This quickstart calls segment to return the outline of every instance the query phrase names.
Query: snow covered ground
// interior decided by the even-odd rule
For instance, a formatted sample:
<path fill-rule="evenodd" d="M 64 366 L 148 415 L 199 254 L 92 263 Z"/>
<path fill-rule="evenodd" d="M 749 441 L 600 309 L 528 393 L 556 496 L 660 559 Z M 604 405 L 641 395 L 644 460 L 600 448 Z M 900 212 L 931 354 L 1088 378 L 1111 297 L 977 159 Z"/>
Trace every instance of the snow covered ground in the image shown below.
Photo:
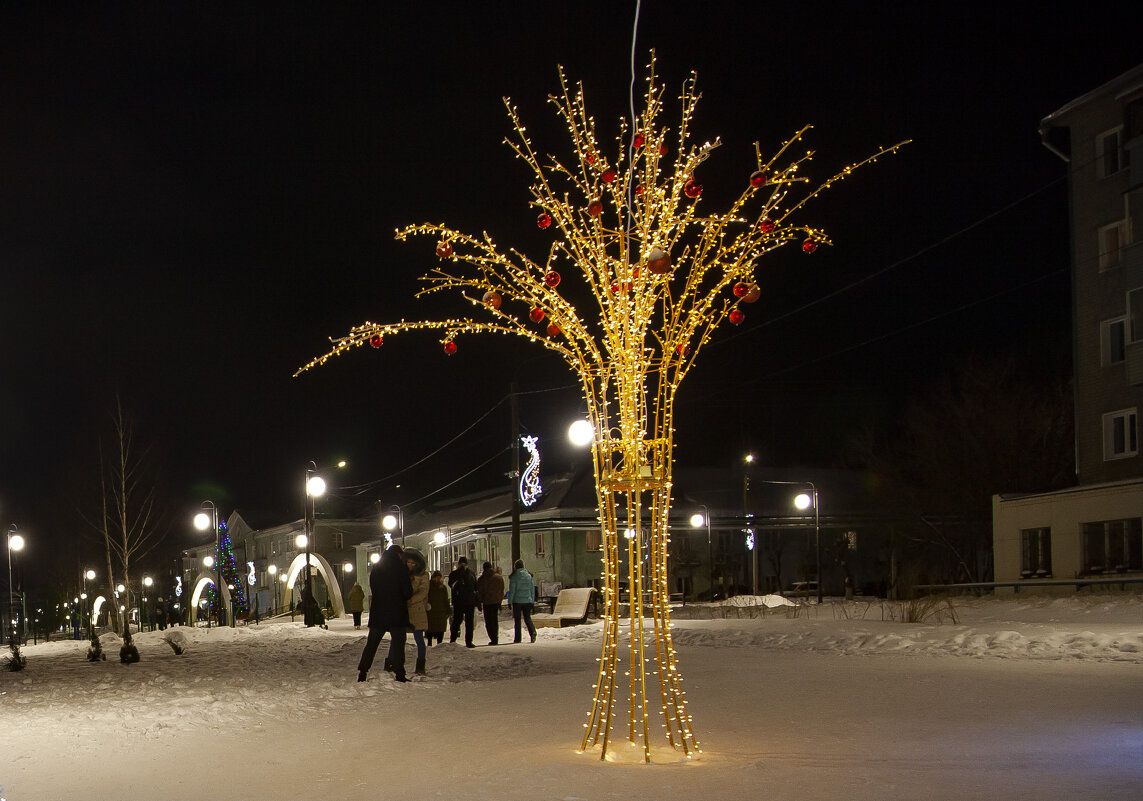
<path fill-rule="evenodd" d="M 357 683 L 355 666 L 366 635 L 342 619 L 323 631 L 284 621 L 231 629 L 174 629 L 186 642 L 186 652 L 177 656 L 156 631 L 135 637 L 143 659 L 132 666 L 118 663 L 118 639 L 106 636 L 107 662 L 89 663 L 86 642 L 64 641 L 26 647 L 27 669 L 0 673 L 0 795 L 8 801 L 102 798 L 155 801 L 190 799 L 543 799 L 558 801 L 630 799 L 1143 799 L 1143 597 L 1086 595 L 1060 599 L 960 600 L 921 623 L 902 623 L 899 605 L 858 602 L 766 610 L 751 599 L 682 608 L 675 617 L 679 659 L 702 755 L 688 762 L 661 748 L 649 767 L 622 740 L 612 761 L 601 762 L 597 751 L 577 753 L 597 671 L 600 625 L 541 630 L 537 643 L 468 649 L 447 644 L 430 649 L 428 677 L 402 686 L 377 667 L 367 683 Z M 478 615 L 476 643 L 487 641 Z M 502 619 L 501 643 L 512 638 Z"/>

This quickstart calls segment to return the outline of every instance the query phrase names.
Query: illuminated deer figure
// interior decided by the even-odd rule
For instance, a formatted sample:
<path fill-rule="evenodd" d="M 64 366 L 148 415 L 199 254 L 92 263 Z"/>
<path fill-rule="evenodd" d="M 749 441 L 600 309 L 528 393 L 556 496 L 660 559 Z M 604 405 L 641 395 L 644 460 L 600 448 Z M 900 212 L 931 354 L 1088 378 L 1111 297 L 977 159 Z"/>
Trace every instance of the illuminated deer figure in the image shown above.
<path fill-rule="evenodd" d="M 650 717 L 659 714 L 669 744 L 689 758 L 699 752 L 683 691 L 672 638 L 668 589 L 668 557 L 674 402 L 677 390 L 704 345 L 723 322 L 739 325 L 746 317 L 742 307 L 760 298 L 754 266 L 760 256 L 793 241 L 807 254 L 829 241 L 822 230 L 790 223 L 790 214 L 860 165 L 852 164 L 811 191 L 795 192 L 806 180 L 799 171 L 813 156 L 810 151 L 779 167 L 775 162 L 809 130 L 803 128 L 766 161 L 756 144 L 757 170 L 743 178 L 743 191 L 724 213 L 703 211 L 699 168 L 720 143 L 690 144 L 689 127 L 698 100 L 693 73 L 681 88 L 681 126 L 673 132 L 659 124 L 663 91 L 656 81 L 652 57 L 642 111 L 632 129 L 621 119 L 614 151 L 601 148 L 580 86 L 571 91 L 560 69 L 561 94 L 549 98 L 565 122 L 575 151 L 570 161 L 538 157 L 511 101 L 504 99 L 516 136 L 506 142 L 533 171 L 532 200 L 538 227 L 554 236 L 543 265 L 518 252 L 497 247 L 487 233 L 475 238 L 441 224 L 416 225 L 396 232 L 399 239 L 422 234 L 434 238 L 439 264 L 424 276 L 421 293 L 458 292 L 473 305 L 473 315 L 443 320 L 358 325 L 298 373 L 365 342 L 379 348 L 386 336 L 416 330 L 439 330 L 446 355 L 455 353 L 461 334 L 492 333 L 519 335 L 559 355 L 577 376 L 594 430 L 594 468 L 601 524 L 605 618 L 600 667 L 582 742 L 584 750 L 598 745 L 606 759 L 616 722 L 626 723 L 627 738 L 651 762 Z M 627 548 L 630 630 L 620 633 L 620 547 Z M 626 671 L 628 696 L 625 712 L 619 699 L 621 677 Z M 899 143 L 860 163 L 897 150 Z"/>

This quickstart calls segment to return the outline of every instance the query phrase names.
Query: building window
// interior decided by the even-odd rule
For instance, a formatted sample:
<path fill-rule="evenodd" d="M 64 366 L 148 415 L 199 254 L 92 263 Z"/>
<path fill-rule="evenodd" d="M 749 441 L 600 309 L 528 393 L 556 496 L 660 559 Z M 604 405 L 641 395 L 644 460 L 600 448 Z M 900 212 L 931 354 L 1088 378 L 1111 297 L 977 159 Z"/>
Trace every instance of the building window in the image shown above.
<path fill-rule="evenodd" d="M 540 531 L 535 533 L 535 556 L 546 556 L 546 541 L 545 532 Z"/>
<path fill-rule="evenodd" d="M 1021 578 L 1051 577 L 1051 543 L 1050 528 L 1035 528 L 1021 530 Z"/>
<path fill-rule="evenodd" d="M 846 531 L 843 536 L 843 540 L 846 550 L 853 551 L 857 550 L 857 531 Z"/>
<path fill-rule="evenodd" d="M 1105 366 L 1121 363 L 1125 360 L 1127 321 L 1126 316 L 1102 321 L 1101 326 L 1101 362 Z"/>
<path fill-rule="evenodd" d="M 277 537 L 271 541 L 271 555 L 278 555 L 282 553 L 281 542 Z"/>
<path fill-rule="evenodd" d="M 586 550 L 589 552 L 597 552 L 601 551 L 601 532 L 597 529 L 591 529 L 586 532 L 585 540 L 586 542 Z"/>
<path fill-rule="evenodd" d="M 342 550 L 344 547 L 344 532 L 332 532 L 331 535 L 332 543 L 331 548 L 334 550 Z"/>
<path fill-rule="evenodd" d="M 1096 155 L 1097 173 L 1099 177 L 1107 177 L 1120 171 L 1125 165 L 1122 147 L 1122 126 L 1101 133 L 1096 138 Z"/>
<path fill-rule="evenodd" d="M 1083 564 L 1085 573 L 1123 572 L 1143 570 L 1143 542 L 1141 518 L 1128 519 L 1087 523 L 1083 523 Z"/>
<path fill-rule="evenodd" d="M 1110 413 L 1103 415 L 1104 461 L 1136 456 L 1138 452 L 1137 416 L 1135 407 Z"/>
<path fill-rule="evenodd" d="M 1128 325 L 1127 326 L 1128 341 L 1133 342 L 1143 340 L 1143 288 L 1137 288 L 1128 292 L 1126 304 Z"/>
<path fill-rule="evenodd" d="M 1121 250 L 1125 243 L 1125 226 L 1124 221 L 1120 220 L 1098 229 L 1098 254 L 1099 270 L 1104 271 L 1118 267 L 1120 263 Z"/>

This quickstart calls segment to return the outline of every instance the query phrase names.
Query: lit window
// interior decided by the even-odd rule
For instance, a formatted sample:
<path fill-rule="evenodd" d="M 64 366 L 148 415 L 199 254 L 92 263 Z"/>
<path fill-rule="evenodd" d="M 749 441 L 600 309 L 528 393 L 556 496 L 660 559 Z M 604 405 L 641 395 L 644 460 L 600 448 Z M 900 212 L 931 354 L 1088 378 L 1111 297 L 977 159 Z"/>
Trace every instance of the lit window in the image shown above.
<path fill-rule="evenodd" d="M 1105 461 L 1130 457 L 1137 455 L 1138 451 L 1137 415 L 1135 408 L 1113 412 L 1103 415 L 1103 425 L 1104 457 Z"/>
<path fill-rule="evenodd" d="M 1051 541 L 1050 528 L 1035 528 L 1021 530 L 1021 578 L 1051 577 Z"/>
<path fill-rule="evenodd" d="M 1120 317 L 1101 322 L 1101 361 L 1104 366 L 1121 363 L 1125 360 L 1127 317 Z"/>

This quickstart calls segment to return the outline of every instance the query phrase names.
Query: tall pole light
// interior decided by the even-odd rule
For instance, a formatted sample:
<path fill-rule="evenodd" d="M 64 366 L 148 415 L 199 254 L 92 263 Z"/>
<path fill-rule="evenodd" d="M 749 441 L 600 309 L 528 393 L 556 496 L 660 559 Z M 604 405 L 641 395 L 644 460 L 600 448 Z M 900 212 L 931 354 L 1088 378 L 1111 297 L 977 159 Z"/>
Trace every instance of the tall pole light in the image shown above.
<path fill-rule="evenodd" d="M 795 508 L 804 511 L 812 506 L 814 514 L 815 536 L 815 547 L 817 582 L 817 601 L 819 605 L 823 602 L 823 584 L 821 570 L 820 516 L 818 492 L 815 485 L 811 482 L 803 482 L 811 488 L 811 494 L 802 493 L 796 496 L 794 500 Z"/>
<path fill-rule="evenodd" d="M 267 571 L 270 577 L 270 581 L 274 589 L 274 604 L 273 613 L 277 613 L 278 603 L 278 589 L 276 577 L 278 570 L 277 566 L 274 564 L 268 564 Z"/>
<path fill-rule="evenodd" d="M 200 505 L 203 510 L 209 509 L 209 516 L 205 511 L 201 511 L 194 517 L 194 524 L 197 529 L 204 530 L 211 526 L 214 533 L 216 549 L 216 554 L 220 557 L 221 553 L 219 540 L 218 511 L 214 501 L 206 500 Z M 204 558 L 203 563 L 206 568 L 215 567 L 215 579 L 218 613 L 221 614 L 222 606 L 221 558 L 209 556 Z M 208 615 L 207 619 L 209 628 L 210 620 Z"/>
<path fill-rule="evenodd" d="M 304 481 L 305 494 L 304 499 L 304 541 L 305 566 L 303 600 L 303 617 L 305 625 L 309 627 L 316 625 L 312 610 L 316 603 L 313 593 L 311 564 L 310 557 L 315 510 L 315 498 L 325 494 L 326 484 L 323 478 L 317 474 L 317 467 L 315 461 L 309 461 L 306 466 Z"/>
<path fill-rule="evenodd" d="M 82 573 L 83 585 L 83 593 L 80 597 L 84 600 L 82 614 L 87 617 L 89 627 L 91 624 L 87 592 L 86 587 L 87 582 L 96 579 L 96 571 L 93 569 L 87 569 Z"/>
<path fill-rule="evenodd" d="M 743 513 L 747 523 L 751 568 L 752 595 L 758 596 L 759 591 L 758 572 L 758 546 L 753 529 L 750 525 L 749 495 L 750 491 L 750 469 L 756 460 L 754 454 L 748 453 L 744 458 L 743 491 Z"/>
<path fill-rule="evenodd" d="M 702 513 L 695 513 L 690 519 L 691 526 L 695 528 L 700 528 L 705 524 L 707 536 L 708 550 L 708 578 L 710 590 L 710 600 L 714 601 L 714 590 L 713 557 L 711 531 L 711 523 L 710 514 L 707 506 L 702 505 Z"/>
<path fill-rule="evenodd" d="M 7 533 L 8 585 L 9 636 L 9 644 L 13 644 L 17 629 L 13 609 L 14 609 L 12 600 L 14 596 L 13 572 L 12 567 L 12 552 L 22 550 L 25 543 L 23 536 L 17 533 L 17 528 L 16 524 L 10 524 Z"/>
<path fill-rule="evenodd" d="M 381 520 L 382 528 L 389 534 L 391 538 L 394 531 L 399 532 L 401 547 L 404 548 L 405 542 L 405 528 L 403 511 L 399 505 L 394 504 L 390 506 L 387 512 L 383 515 Z"/>

